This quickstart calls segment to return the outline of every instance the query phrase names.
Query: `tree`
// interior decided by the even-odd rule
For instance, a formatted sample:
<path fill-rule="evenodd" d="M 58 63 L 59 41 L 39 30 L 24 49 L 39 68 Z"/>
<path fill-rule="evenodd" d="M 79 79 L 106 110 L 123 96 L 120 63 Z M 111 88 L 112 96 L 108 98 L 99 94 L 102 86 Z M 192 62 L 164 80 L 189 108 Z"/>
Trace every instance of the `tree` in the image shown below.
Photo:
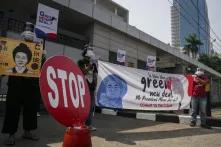
<path fill-rule="evenodd" d="M 220 73 L 221 73 L 221 63 L 220 65 L 221 61 L 221 57 L 220 59 L 217 55 L 211 55 L 211 56 L 204 54 L 200 56 L 198 60 L 199 61 L 208 66 L 209 67 L 210 67 Z"/>
<path fill-rule="evenodd" d="M 206 54 L 202 54 L 202 56 L 201 54 L 198 60 L 199 61 L 210 67 L 211 67 L 210 58 L 211 57 Z"/>
<path fill-rule="evenodd" d="M 186 43 L 184 47 L 184 49 L 187 53 L 189 56 L 191 51 L 192 54 L 194 59 L 195 57 L 196 59 L 197 52 L 198 54 L 199 46 L 203 44 L 197 37 L 196 34 L 192 33 L 194 34 L 190 34 L 186 37 L 185 38 Z"/>

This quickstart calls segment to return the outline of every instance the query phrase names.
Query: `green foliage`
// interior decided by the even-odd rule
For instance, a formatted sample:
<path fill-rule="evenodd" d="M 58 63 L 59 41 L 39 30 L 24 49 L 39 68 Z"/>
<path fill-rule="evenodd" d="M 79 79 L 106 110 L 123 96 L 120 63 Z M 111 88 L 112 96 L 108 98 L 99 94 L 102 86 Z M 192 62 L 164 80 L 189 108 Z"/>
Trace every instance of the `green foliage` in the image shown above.
<path fill-rule="evenodd" d="M 220 58 L 216 55 L 209 56 L 209 55 L 204 54 L 200 56 L 198 60 L 209 67 L 210 67 L 220 73 L 221 73 L 221 58 Z"/>
<path fill-rule="evenodd" d="M 197 38 L 196 34 L 192 33 L 194 34 L 189 34 L 185 39 L 186 43 L 184 49 L 187 53 L 189 55 L 191 51 L 192 53 L 194 58 L 196 58 L 196 54 L 197 54 L 199 49 L 199 45 L 200 45 L 204 44 Z"/>

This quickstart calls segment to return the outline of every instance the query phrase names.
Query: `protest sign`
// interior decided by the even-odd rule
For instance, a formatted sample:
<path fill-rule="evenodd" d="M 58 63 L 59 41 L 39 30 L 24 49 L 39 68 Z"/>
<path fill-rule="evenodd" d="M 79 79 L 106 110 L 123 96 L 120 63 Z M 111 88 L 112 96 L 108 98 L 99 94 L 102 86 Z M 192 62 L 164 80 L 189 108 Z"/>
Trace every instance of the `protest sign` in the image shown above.
<path fill-rule="evenodd" d="M 0 37 L 0 74 L 5 75 L 21 76 L 32 77 L 39 77 L 41 65 L 41 61 L 42 55 L 43 45 L 38 43 L 32 43 L 24 41 L 12 39 L 8 38 Z"/>

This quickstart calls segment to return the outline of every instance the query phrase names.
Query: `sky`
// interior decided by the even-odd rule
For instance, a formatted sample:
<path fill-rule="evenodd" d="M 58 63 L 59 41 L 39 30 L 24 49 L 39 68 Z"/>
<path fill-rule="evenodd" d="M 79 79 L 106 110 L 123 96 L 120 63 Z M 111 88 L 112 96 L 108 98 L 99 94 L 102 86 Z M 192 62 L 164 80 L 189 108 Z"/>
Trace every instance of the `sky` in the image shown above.
<path fill-rule="evenodd" d="M 129 10 L 129 24 L 136 27 L 137 28 L 168 44 L 169 42 L 171 45 L 171 27 L 170 8 L 171 4 L 166 0 L 112 0 L 115 2 L 119 4 L 125 8 Z M 221 17 L 220 19 L 221 11 L 221 0 L 207 0 L 208 12 L 211 27 L 218 36 L 220 38 L 220 42 L 217 38 L 215 43 L 214 48 L 216 51 L 221 52 Z M 215 38 L 213 34 L 211 38 Z M 220 44 L 220 49 L 219 47 Z"/>

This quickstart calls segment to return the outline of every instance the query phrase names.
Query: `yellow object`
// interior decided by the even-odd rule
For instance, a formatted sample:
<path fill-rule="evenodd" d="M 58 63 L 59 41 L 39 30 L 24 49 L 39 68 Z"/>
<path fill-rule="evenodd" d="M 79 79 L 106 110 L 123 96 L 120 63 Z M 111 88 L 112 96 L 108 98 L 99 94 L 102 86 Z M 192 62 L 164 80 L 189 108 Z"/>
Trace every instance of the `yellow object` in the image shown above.
<path fill-rule="evenodd" d="M 210 91 L 210 83 L 207 83 L 205 86 L 205 91 L 208 92 Z"/>
<path fill-rule="evenodd" d="M 0 74 L 5 75 L 23 76 L 28 77 L 39 77 L 40 73 L 41 63 L 42 54 L 43 50 L 43 46 L 42 44 L 32 43 L 20 40 L 10 39 L 11 38 L 0 37 Z M 20 50 L 14 54 L 14 57 L 13 54 L 13 50 L 17 47 L 20 46 L 20 49 L 23 48 L 24 50 L 24 45 L 26 51 L 29 50 L 29 54 L 31 51 L 32 56 L 29 56 L 32 58 L 28 58 L 28 53 L 25 53 Z M 21 46 L 22 43 L 23 46 Z M 30 62 L 27 61 L 31 60 L 30 61 Z"/>

